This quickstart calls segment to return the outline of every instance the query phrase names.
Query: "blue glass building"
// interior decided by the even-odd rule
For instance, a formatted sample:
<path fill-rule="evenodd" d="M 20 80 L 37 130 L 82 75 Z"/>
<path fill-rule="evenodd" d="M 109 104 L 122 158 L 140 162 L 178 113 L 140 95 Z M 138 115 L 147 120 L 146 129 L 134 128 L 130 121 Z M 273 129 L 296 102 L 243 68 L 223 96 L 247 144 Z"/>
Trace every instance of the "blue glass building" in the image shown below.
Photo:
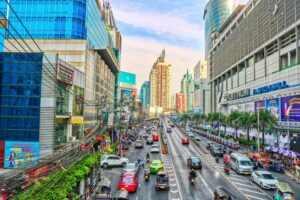
<path fill-rule="evenodd" d="M 43 54 L 37 53 L 30 54 L 16 53 L 0 53 L 0 134 L 0 140 L 9 141 L 39 141 L 40 115 L 41 84 L 42 76 L 42 66 Z"/>
<path fill-rule="evenodd" d="M 213 45 L 212 37 L 212 33 L 218 31 L 220 28 L 231 14 L 234 10 L 236 5 L 235 0 L 209 0 L 209 1 L 206 5 L 204 12 L 204 16 L 203 17 L 205 21 L 205 57 L 207 58 L 208 55 L 210 50 Z"/>
<path fill-rule="evenodd" d="M 146 108 L 150 106 L 150 83 L 149 81 L 145 81 L 142 86 L 141 89 L 140 94 L 140 98 L 143 108 Z"/>

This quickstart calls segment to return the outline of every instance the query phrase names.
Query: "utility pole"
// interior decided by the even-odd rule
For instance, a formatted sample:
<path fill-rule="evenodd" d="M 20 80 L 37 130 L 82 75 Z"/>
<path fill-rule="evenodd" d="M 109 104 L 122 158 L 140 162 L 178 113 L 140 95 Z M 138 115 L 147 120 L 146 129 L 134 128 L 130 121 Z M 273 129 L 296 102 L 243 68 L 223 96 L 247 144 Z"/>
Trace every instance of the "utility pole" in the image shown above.
<path fill-rule="evenodd" d="M 257 130 L 258 133 L 256 134 L 258 135 L 257 138 L 257 150 L 259 153 L 260 149 L 260 110 L 261 109 L 257 108 L 257 120 L 258 118 L 257 123 L 258 123 L 257 126 L 258 127 Z"/>

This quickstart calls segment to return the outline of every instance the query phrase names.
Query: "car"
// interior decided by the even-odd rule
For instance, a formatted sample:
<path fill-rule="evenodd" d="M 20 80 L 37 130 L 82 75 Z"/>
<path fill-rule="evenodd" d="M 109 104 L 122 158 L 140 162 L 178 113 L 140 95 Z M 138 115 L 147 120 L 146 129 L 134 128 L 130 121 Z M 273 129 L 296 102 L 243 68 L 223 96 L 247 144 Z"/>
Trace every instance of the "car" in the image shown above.
<path fill-rule="evenodd" d="M 187 133 L 189 137 L 194 138 L 195 136 L 195 134 L 189 131 Z"/>
<path fill-rule="evenodd" d="M 108 154 L 109 155 L 104 155 L 101 159 L 100 163 L 101 167 L 106 168 L 113 166 L 113 167 L 118 166 L 124 166 L 130 161 L 126 158 L 122 158 L 116 155 L 112 155 Z"/>
<path fill-rule="evenodd" d="M 153 141 L 158 141 L 159 139 L 159 135 L 157 134 L 153 134 L 152 137 Z"/>
<path fill-rule="evenodd" d="M 197 141 L 201 141 L 201 140 L 200 136 L 195 136 L 195 140 Z"/>
<path fill-rule="evenodd" d="M 172 128 L 176 127 L 175 126 L 175 124 L 171 123 L 170 126 Z"/>
<path fill-rule="evenodd" d="M 154 144 L 154 145 L 151 146 L 151 148 L 150 152 L 153 153 L 159 153 L 160 151 L 159 145 Z"/>
<path fill-rule="evenodd" d="M 125 174 L 121 175 L 118 187 L 118 190 L 124 190 L 124 189 L 128 191 L 129 192 L 136 192 L 138 184 L 138 177 L 134 174 Z"/>
<path fill-rule="evenodd" d="M 258 161 L 257 161 L 253 158 L 249 158 L 252 163 L 254 171 L 255 170 L 259 169 L 258 168 Z"/>
<path fill-rule="evenodd" d="M 139 168 L 137 163 L 127 163 L 123 168 L 123 169 L 122 173 L 125 174 L 133 173 L 134 174 L 138 174 Z"/>
<path fill-rule="evenodd" d="M 211 153 L 214 157 L 219 156 L 217 157 L 222 157 L 223 155 L 223 149 L 221 145 L 219 144 L 215 144 L 211 149 Z"/>
<path fill-rule="evenodd" d="M 182 144 L 189 144 L 189 139 L 187 138 L 182 138 Z"/>
<path fill-rule="evenodd" d="M 143 144 L 144 145 L 142 140 L 136 140 L 135 144 L 135 148 L 143 148 Z"/>
<path fill-rule="evenodd" d="M 167 129 L 167 133 L 172 133 L 172 129 L 168 127 Z"/>
<path fill-rule="evenodd" d="M 150 173 L 155 174 L 159 172 L 159 171 L 163 171 L 164 170 L 164 166 L 161 160 L 152 160 L 152 162 L 150 164 Z"/>
<path fill-rule="evenodd" d="M 147 140 L 148 139 L 148 135 L 143 135 L 143 137 L 142 135 L 143 139 Z"/>
<path fill-rule="evenodd" d="M 191 169 L 200 169 L 201 171 L 202 167 L 202 163 L 200 159 L 201 158 L 199 158 L 195 156 L 192 156 L 188 158 L 187 161 L 187 166 Z"/>
<path fill-rule="evenodd" d="M 146 141 L 147 146 L 148 145 L 152 145 L 153 144 L 153 140 L 150 138 L 149 137 Z"/>
<path fill-rule="evenodd" d="M 270 172 L 264 171 L 254 171 L 253 173 L 252 171 L 251 177 L 252 181 L 259 185 L 261 188 L 266 189 L 275 189 L 278 182 L 277 178 L 274 177 Z"/>

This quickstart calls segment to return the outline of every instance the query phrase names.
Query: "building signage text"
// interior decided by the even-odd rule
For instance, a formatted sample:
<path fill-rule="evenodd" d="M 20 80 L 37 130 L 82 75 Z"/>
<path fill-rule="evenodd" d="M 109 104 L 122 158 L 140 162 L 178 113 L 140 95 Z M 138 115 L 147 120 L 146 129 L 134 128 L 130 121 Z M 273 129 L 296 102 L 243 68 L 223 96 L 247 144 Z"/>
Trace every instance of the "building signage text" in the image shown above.
<path fill-rule="evenodd" d="M 261 94 L 277 90 L 283 89 L 289 87 L 289 86 L 286 81 L 281 81 L 283 82 L 279 82 L 274 84 L 269 85 L 256 89 L 253 90 L 253 95 Z"/>
<path fill-rule="evenodd" d="M 246 90 L 242 90 L 231 94 L 225 94 L 224 97 L 227 101 L 232 100 L 238 99 L 246 97 L 249 97 L 250 95 L 250 89 L 244 89 Z"/>
<path fill-rule="evenodd" d="M 64 83 L 68 85 L 73 85 L 73 76 L 74 72 L 73 70 L 66 67 L 60 64 L 58 66 L 57 75 L 57 79 Z"/>

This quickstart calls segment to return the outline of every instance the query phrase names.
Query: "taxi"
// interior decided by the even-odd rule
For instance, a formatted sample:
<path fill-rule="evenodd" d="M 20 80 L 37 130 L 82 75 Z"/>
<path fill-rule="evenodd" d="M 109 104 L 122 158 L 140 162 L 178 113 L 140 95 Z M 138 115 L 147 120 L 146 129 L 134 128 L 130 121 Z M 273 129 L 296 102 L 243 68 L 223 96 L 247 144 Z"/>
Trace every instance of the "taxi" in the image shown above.
<path fill-rule="evenodd" d="M 163 171 L 164 170 L 164 166 L 161 160 L 152 160 L 151 164 L 150 165 L 150 173 L 156 174 L 157 173 L 160 171 Z"/>
<path fill-rule="evenodd" d="M 122 190 L 124 189 L 128 191 L 129 192 L 136 192 L 138 183 L 138 178 L 135 174 L 131 173 L 129 174 L 125 174 L 121 175 L 118 187 L 118 190 Z"/>
<path fill-rule="evenodd" d="M 153 134 L 152 137 L 153 141 L 158 141 L 159 139 L 159 135 L 157 134 Z"/>

